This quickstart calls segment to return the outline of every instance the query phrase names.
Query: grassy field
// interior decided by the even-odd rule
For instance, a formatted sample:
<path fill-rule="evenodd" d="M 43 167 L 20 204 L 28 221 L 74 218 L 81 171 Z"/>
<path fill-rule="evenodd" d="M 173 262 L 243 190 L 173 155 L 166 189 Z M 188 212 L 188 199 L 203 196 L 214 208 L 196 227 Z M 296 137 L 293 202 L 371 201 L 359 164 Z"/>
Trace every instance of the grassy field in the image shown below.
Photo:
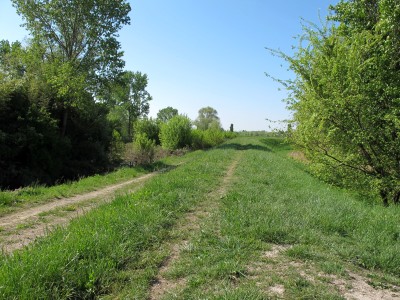
<path fill-rule="evenodd" d="M 136 194 L 119 197 L 112 203 L 101 207 L 74 221 L 65 229 L 59 229 L 25 249 L 0 259 L 0 298 L 9 299 L 231 299 L 343 299 L 357 278 L 363 278 L 372 289 L 394 289 L 400 285 L 400 224 L 398 207 L 385 207 L 364 202 L 356 195 L 321 182 L 309 174 L 302 164 L 288 157 L 290 146 L 275 138 L 255 137 L 241 137 L 230 141 L 216 149 L 191 153 L 174 161 L 183 160 L 187 163 L 153 178 Z M 168 288 L 156 297 L 151 293 L 161 269 Z M 235 163 L 233 175 L 229 182 L 224 181 L 227 171 Z"/>

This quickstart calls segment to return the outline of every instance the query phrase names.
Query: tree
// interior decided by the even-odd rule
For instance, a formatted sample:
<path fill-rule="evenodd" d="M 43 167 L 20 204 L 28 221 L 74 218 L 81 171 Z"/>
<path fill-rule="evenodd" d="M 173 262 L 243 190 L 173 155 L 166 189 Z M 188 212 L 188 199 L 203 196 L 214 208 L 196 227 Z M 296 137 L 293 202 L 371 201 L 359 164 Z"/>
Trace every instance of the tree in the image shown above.
<path fill-rule="evenodd" d="M 128 131 L 128 135 L 130 142 L 132 139 L 132 128 L 133 122 L 137 120 L 141 116 L 147 116 L 149 109 L 149 102 L 152 98 L 146 89 L 148 83 L 148 79 L 147 74 L 143 74 L 140 72 L 136 72 L 134 73 L 129 71 L 124 73 L 123 79 L 124 78 L 122 87 L 123 91 L 123 97 L 121 100 L 120 105 L 125 108 L 127 113 L 128 119 L 127 125 Z"/>
<path fill-rule="evenodd" d="M 61 126 L 61 135 L 65 135 L 70 108 L 79 105 L 79 100 L 85 97 L 85 90 L 95 93 L 106 79 L 112 77 L 121 70 L 124 64 L 119 42 L 117 40 L 117 33 L 123 25 L 130 23 L 129 12 L 131 7 L 126 0 L 117 1 L 97 0 L 84 1 L 74 0 L 55 0 L 51 1 L 45 0 L 12 0 L 14 6 L 25 21 L 25 26 L 31 33 L 33 37 L 33 42 L 39 45 L 44 49 L 42 53 L 43 61 L 50 65 L 47 69 L 48 81 L 53 87 L 58 97 L 58 104 L 63 110 Z"/>
<path fill-rule="evenodd" d="M 161 121 L 162 122 L 167 122 L 173 117 L 177 115 L 178 115 L 178 110 L 169 106 L 168 107 L 161 109 L 157 114 L 157 120 Z"/>
<path fill-rule="evenodd" d="M 207 130 L 210 126 L 217 126 L 221 128 L 220 122 L 217 111 L 214 108 L 210 107 L 204 107 L 199 110 L 197 119 L 194 121 L 194 125 L 196 125 L 197 129 L 203 130 Z"/>
<path fill-rule="evenodd" d="M 292 133 L 296 142 L 303 147 L 313 162 L 315 168 L 323 178 L 346 184 L 353 187 L 357 186 L 364 190 L 375 191 L 380 195 L 384 203 L 399 203 L 400 197 L 400 138 L 399 134 L 400 130 L 400 72 L 399 31 L 400 11 L 398 1 L 390 0 L 354 0 L 352 1 L 341 1 L 335 6 L 330 7 L 334 13 L 332 19 L 337 22 L 323 28 L 305 27 L 304 41 L 308 41 L 307 45 L 299 47 L 294 56 L 288 56 L 280 52 L 276 52 L 289 62 L 291 68 L 296 74 L 296 80 L 283 82 L 292 93 L 289 103 L 294 113 L 296 128 Z"/>

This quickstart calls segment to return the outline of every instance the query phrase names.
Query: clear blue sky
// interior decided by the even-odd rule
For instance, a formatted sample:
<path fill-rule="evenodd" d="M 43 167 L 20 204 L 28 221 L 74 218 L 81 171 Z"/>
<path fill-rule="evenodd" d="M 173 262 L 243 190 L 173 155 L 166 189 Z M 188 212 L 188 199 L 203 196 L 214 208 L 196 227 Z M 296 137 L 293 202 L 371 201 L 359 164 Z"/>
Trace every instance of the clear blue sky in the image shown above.
<path fill-rule="evenodd" d="M 160 109 L 171 106 L 194 120 L 200 107 L 211 106 L 217 110 L 223 126 L 227 130 L 232 122 L 235 130 L 268 130 L 268 123 L 265 119 L 281 120 L 289 118 L 290 114 L 281 100 L 286 96 L 286 92 L 277 90 L 281 86 L 265 76 L 265 72 L 283 79 L 291 77 L 280 59 L 269 54 L 265 47 L 275 48 L 290 53 L 292 45 L 296 45 L 297 41 L 292 38 L 301 33 L 301 18 L 320 24 L 319 15 L 324 19 L 328 12 L 328 4 L 335 4 L 339 0 L 196 0 L 145 0 L 135 1 L 131 0 L 131 25 L 124 28 L 119 35 L 125 53 L 126 69 L 146 73 L 150 76 L 148 90 L 153 97 L 150 106 L 150 116 L 155 116 Z M 6 39 L 10 41 L 23 40 L 28 34 L 19 26 L 22 22 L 9 0 L 0 0 L 0 39 Z"/>

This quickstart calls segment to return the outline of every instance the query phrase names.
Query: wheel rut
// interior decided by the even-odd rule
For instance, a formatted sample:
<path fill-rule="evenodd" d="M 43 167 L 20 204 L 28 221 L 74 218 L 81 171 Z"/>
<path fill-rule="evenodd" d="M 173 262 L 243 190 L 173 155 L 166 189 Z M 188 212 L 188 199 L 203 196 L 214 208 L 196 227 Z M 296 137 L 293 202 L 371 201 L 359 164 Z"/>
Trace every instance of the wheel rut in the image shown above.
<path fill-rule="evenodd" d="M 152 300 L 158 300 L 163 298 L 164 296 L 177 288 L 185 285 L 187 279 L 183 278 L 175 280 L 168 279 L 165 275 L 174 263 L 179 260 L 180 254 L 183 249 L 188 246 L 190 235 L 201 229 L 201 224 L 204 218 L 211 216 L 212 212 L 219 208 L 219 200 L 225 196 L 233 179 L 235 171 L 240 161 L 243 152 L 239 152 L 235 156 L 227 170 L 218 189 L 208 194 L 208 197 L 190 212 L 185 217 L 178 225 L 176 231 L 180 233 L 181 238 L 179 241 L 169 245 L 170 254 L 164 261 L 158 271 L 158 274 L 150 288 L 149 299 Z"/>

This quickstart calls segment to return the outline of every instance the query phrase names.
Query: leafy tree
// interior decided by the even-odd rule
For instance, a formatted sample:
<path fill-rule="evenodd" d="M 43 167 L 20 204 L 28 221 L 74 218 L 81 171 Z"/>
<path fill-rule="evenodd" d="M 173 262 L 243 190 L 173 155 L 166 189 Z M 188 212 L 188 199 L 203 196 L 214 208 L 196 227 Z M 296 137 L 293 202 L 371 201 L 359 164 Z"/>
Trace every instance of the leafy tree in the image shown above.
<path fill-rule="evenodd" d="M 157 120 L 159 120 L 161 122 L 167 122 L 173 117 L 177 115 L 178 115 L 178 110 L 173 108 L 169 106 L 168 107 L 161 109 L 157 114 Z"/>
<path fill-rule="evenodd" d="M 119 43 L 116 38 L 118 32 L 122 26 L 131 22 L 129 17 L 130 5 L 126 0 L 117 1 L 95 0 L 88 1 L 68 0 L 33 0 L 29 1 L 21 0 L 12 0 L 14 6 L 25 21 L 25 26 L 31 33 L 33 37 L 33 42 L 39 45 L 44 49 L 42 53 L 44 62 L 49 65 L 47 69 L 48 81 L 56 91 L 58 105 L 63 109 L 61 132 L 65 136 L 69 112 L 72 107 L 79 106 L 81 99 L 86 99 L 85 90 L 94 92 L 100 87 L 102 82 L 118 73 L 124 65 Z"/>
<path fill-rule="evenodd" d="M 379 193 L 384 203 L 388 204 L 390 199 L 397 204 L 400 199 L 400 134 L 400 72 L 399 32 L 400 8 L 397 0 L 355 0 L 341 2 L 331 8 L 335 14 L 331 18 L 339 24 L 331 24 L 323 28 L 305 27 L 304 41 L 308 41 L 308 45 L 300 46 L 292 57 L 279 52 L 277 53 L 289 62 L 291 68 L 297 75 L 296 80 L 283 82 L 293 92 L 289 103 L 294 112 L 294 120 L 297 125 L 293 135 L 298 144 L 302 145 L 314 163 L 314 167 L 324 178 Z"/>
<path fill-rule="evenodd" d="M 149 102 L 152 98 L 146 89 L 148 83 L 148 79 L 147 75 L 140 72 L 124 71 L 114 81 L 110 81 L 107 85 L 107 88 L 103 90 L 100 96 L 100 99 L 112 107 L 110 113 L 109 118 L 116 126 L 122 135 L 125 142 L 131 142 L 133 137 L 133 125 L 139 118 L 146 117 L 149 111 Z"/>
<path fill-rule="evenodd" d="M 214 108 L 210 107 L 204 107 L 199 110 L 197 119 L 194 121 L 194 125 L 196 125 L 197 129 L 203 130 L 207 130 L 213 123 L 214 125 L 212 126 L 219 126 L 220 129 L 221 127 L 220 122 L 217 111 Z"/>
<path fill-rule="evenodd" d="M 120 105 L 126 110 L 128 119 L 127 126 L 128 130 L 128 134 L 129 140 L 132 140 L 132 128 L 133 122 L 137 120 L 141 116 L 147 116 L 149 109 L 149 102 L 152 98 L 146 89 L 148 83 L 148 79 L 147 74 L 143 74 L 140 72 L 136 72 L 134 73 L 129 71 L 124 73 L 124 86 L 122 86 L 123 90 L 123 97 Z"/>
<path fill-rule="evenodd" d="M 17 86 L 7 83 L 1 83 L 0 89 L 0 187 L 5 188 L 16 188 L 22 185 L 26 185 L 36 181 L 47 183 L 52 183 L 53 178 L 58 176 L 62 163 L 58 158 L 63 157 L 65 146 L 59 139 L 57 124 L 46 111 L 42 110 L 41 107 L 31 103 L 28 95 L 23 86 Z"/>
<path fill-rule="evenodd" d="M 171 118 L 168 122 L 161 125 L 160 138 L 162 147 L 166 149 L 173 150 L 186 147 L 191 145 L 191 121 L 186 116 L 178 115 Z"/>

